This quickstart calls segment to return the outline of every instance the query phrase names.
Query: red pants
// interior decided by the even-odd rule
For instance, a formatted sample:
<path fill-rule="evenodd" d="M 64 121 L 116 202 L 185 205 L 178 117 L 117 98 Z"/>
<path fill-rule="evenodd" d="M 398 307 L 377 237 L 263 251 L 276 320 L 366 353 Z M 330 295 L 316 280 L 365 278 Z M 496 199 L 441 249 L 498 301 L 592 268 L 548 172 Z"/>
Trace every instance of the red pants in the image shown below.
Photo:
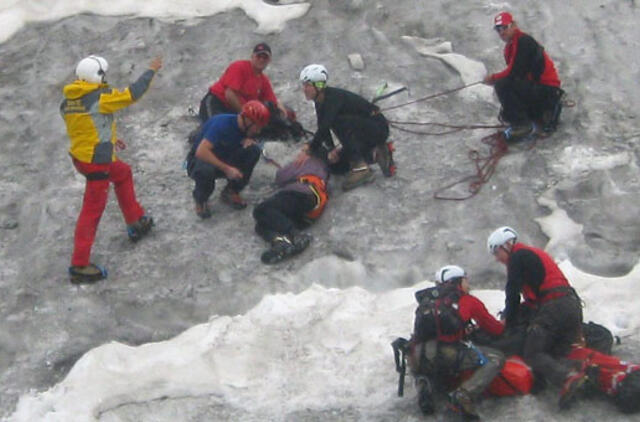
<path fill-rule="evenodd" d="M 71 262 L 71 266 L 85 266 L 89 264 L 91 251 L 100 219 L 106 206 L 110 182 L 114 184 L 114 188 L 120 208 L 124 217 L 126 224 L 131 224 L 139 220 L 144 214 L 144 210 L 136 200 L 131 167 L 122 161 L 116 161 L 109 164 L 102 164 L 84 163 L 73 159 L 73 163 L 79 173 L 83 174 L 87 178 L 82 208 L 76 226 L 74 240 L 74 249 Z"/>
<path fill-rule="evenodd" d="M 598 386 L 601 391 L 611 396 L 617 395 L 617 389 L 619 385 L 626 376 L 633 371 L 640 370 L 640 365 L 632 364 L 624 361 L 614 356 L 606 355 L 597 351 L 583 347 L 574 347 L 567 357 L 568 359 L 580 361 L 588 365 L 597 365 L 600 369 L 598 373 Z"/>

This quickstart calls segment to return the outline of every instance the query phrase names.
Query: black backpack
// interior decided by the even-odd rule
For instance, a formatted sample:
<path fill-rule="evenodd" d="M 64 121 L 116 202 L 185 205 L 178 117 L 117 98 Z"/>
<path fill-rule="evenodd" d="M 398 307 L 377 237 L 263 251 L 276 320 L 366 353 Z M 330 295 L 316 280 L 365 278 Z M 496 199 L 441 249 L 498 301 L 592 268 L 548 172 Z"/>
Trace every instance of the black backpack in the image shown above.
<path fill-rule="evenodd" d="M 417 342 L 423 342 L 439 338 L 442 336 L 448 336 L 457 334 L 463 331 L 465 324 L 458 312 L 458 304 L 461 294 L 456 285 L 451 283 L 447 283 L 433 287 L 421 290 L 414 293 L 419 305 L 416 311 L 414 326 L 414 337 Z"/>
<path fill-rule="evenodd" d="M 612 354 L 612 347 L 615 341 L 617 345 L 621 343 L 619 337 L 614 337 L 610 330 L 599 324 L 590 321 L 587 323 L 582 323 L 582 329 L 587 347 L 608 355 Z"/>

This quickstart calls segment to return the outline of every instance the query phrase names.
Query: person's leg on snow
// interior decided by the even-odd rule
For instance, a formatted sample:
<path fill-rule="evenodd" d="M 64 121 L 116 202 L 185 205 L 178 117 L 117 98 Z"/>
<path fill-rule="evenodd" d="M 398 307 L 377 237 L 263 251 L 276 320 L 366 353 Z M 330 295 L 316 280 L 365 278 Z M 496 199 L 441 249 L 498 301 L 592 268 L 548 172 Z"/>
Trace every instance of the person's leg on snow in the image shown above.
<path fill-rule="evenodd" d="M 192 193 L 195 203 L 195 209 L 197 216 L 203 219 L 212 217 L 208 201 L 215 188 L 216 169 L 215 166 L 195 158 L 189 175 L 195 182 L 195 186 Z"/>
<path fill-rule="evenodd" d="M 560 88 L 548 86 L 541 86 L 541 96 L 539 116 L 542 128 L 545 133 L 553 133 L 557 128 L 562 110 L 562 98 L 565 92 Z"/>
<path fill-rule="evenodd" d="M 109 184 L 108 164 L 100 165 L 88 163 L 83 163 L 74 159 L 73 163 L 77 170 L 87 178 L 85 188 L 82 207 L 76 225 L 74 237 L 74 246 L 69 273 L 73 283 L 98 281 L 105 278 L 107 274 L 105 269 L 90 262 L 91 249 L 94 242 L 98 225 L 107 203 Z"/>
<path fill-rule="evenodd" d="M 363 136 L 364 128 L 370 126 L 370 120 L 359 116 L 353 116 L 348 115 L 337 118 L 334 124 L 334 131 L 342 146 L 342 156 L 350 162 L 350 170 L 346 178 L 343 183 L 342 188 L 346 191 L 371 182 L 375 179 L 375 175 L 371 170 L 365 159 L 365 153 L 374 148 L 376 144 L 369 139 Z"/>
<path fill-rule="evenodd" d="M 115 161 L 110 165 L 109 174 L 109 181 L 113 184 L 120 209 L 127 225 L 127 232 L 130 239 L 135 242 L 139 240 L 151 231 L 153 224 L 153 218 L 149 216 L 145 215 L 145 211 L 136 199 L 135 191 L 132 173 L 130 166 L 122 161 Z"/>
<path fill-rule="evenodd" d="M 582 310 L 579 298 L 573 293 L 562 297 L 554 299 L 542 305 L 528 327 L 523 353 L 523 358 L 532 369 L 536 377 L 540 377 L 561 388 L 559 400 L 560 409 L 568 408 L 576 399 L 580 397 L 587 386 L 586 373 L 578 374 L 573 363 L 562 358 L 571 350 L 571 345 L 578 342 L 581 336 Z"/>
<path fill-rule="evenodd" d="M 372 117 L 367 125 L 363 127 L 363 136 L 375 144 L 367 155 L 371 155 L 373 160 L 378 164 L 382 172 L 385 177 L 391 177 L 395 174 L 396 168 L 393 158 L 394 146 L 392 142 L 388 142 L 389 132 L 389 127 L 387 122 L 383 115 L 379 114 Z"/>
<path fill-rule="evenodd" d="M 437 365 L 442 368 L 450 375 L 456 375 L 470 370 L 474 371 L 471 377 L 466 380 L 455 390 L 449 394 L 449 406 L 451 411 L 468 419 L 477 419 L 478 415 L 475 409 L 475 401 L 479 400 L 482 394 L 500 371 L 504 363 L 504 355 L 499 351 L 488 347 L 456 343 L 439 345 L 437 358 Z"/>
<path fill-rule="evenodd" d="M 424 415 L 432 415 L 435 411 L 435 398 L 438 387 L 437 380 L 437 372 L 435 364 L 435 360 L 438 348 L 436 339 L 426 342 L 421 342 L 413 344 L 409 349 L 409 354 L 407 358 L 408 365 L 411 372 L 414 377 L 418 400 L 418 405 Z"/>
<path fill-rule="evenodd" d="M 509 123 L 509 127 L 504 131 L 504 135 L 507 141 L 516 141 L 524 139 L 535 133 L 536 127 L 527 112 L 529 103 L 534 99 L 533 91 L 533 83 L 529 81 L 525 81 L 515 80 L 511 78 L 504 78 L 497 81 L 495 85 L 495 91 L 502 107 L 502 112 L 501 116 Z"/>
<path fill-rule="evenodd" d="M 274 264 L 294 255 L 298 254 L 308 247 L 311 241 L 311 236 L 298 230 L 295 226 L 304 219 L 304 215 L 315 206 L 315 198 L 311 195 L 293 191 L 281 191 L 256 206 L 253 213 L 256 223 L 256 232 L 267 241 L 270 242 L 270 248 L 262 254 L 261 261 L 267 264 Z"/>
<path fill-rule="evenodd" d="M 425 375 L 417 375 L 415 378 L 415 384 L 417 392 L 418 398 L 418 404 L 421 411 L 424 415 L 432 415 L 435 411 L 435 404 L 434 397 L 435 393 L 433 383 L 429 377 Z"/>
<path fill-rule="evenodd" d="M 254 168 L 260 158 L 261 152 L 257 145 L 253 145 L 247 148 L 241 148 L 234 153 L 228 160 L 228 164 L 232 165 L 240 170 L 244 176 L 240 179 L 234 180 L 229 180 L 221 195 L 223 201 L 235 209 L 242 209 L 247 206 L 247 202 L 240 196 L 240 192 L 246 187 L 251 177 Z M 219 174 L 223 173 L 219 171 Z"/>

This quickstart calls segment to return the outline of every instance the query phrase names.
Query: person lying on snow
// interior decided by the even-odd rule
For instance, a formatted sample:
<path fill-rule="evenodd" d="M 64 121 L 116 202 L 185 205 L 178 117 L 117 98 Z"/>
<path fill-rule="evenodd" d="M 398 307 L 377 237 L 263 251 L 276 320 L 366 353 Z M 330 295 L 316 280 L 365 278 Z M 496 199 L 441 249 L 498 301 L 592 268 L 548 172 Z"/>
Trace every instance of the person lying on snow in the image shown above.
<path fill-rule="evenodd" d="M 419 305 L 416 311 L 413 334 L 409 344 L 408 362 L 418 390 L 418 403 L 423 414 L 432 414 L 435 410 L 434 394 L 440 392 L 448 392 L 448 410 L 467 419 L 478 419 L 474 402 L 478 400 L 501 369 L 504 363 L 504 357 L 501 352 L 487 346 L 476 346 L 467 340 L 466 329 L 471 320 L 476 321 L 480 328 L 495 337 L 503 332 L 504 326 L 488 312 L 484 304 L 476 297 L 469 294 L 470 286 L 466 272 L 457 265 L 448 265 L 436 271 L 436 286 L 419 291 L 415 295 Z M 450 391 L 462 375 L 472 371 L 472 375 Z"/>
<path fill-rule="evenodd" d="M 256 221 L 255 232 L 270 244 L 270 248 L 262 254 L 261 259 L 264 264 L 275 264 L 306 249 L 311 241 L 311 236 L 300 231 L 320 217 L 326 205 L 328 198 L 326 185 L 329 177 L 328 167 L 324 160 L 316 156 L 311 156 L 299 165 L 294 161 L 278 169 L 276 174 L 275 183 L 280 188 L 277 192 L 257 205 L 252 213 Z"/>

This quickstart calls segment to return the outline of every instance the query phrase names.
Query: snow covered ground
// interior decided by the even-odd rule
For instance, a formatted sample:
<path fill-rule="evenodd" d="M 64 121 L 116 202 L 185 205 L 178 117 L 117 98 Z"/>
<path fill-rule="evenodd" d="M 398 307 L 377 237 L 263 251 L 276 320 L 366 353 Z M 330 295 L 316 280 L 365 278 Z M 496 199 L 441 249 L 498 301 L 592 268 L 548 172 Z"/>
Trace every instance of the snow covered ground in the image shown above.
<path fill-rule="evenodd" d="M 638 168 L 639 45 L 638 10 L 635 1 L 457 2 L 330 0 L 264 2 L 260 0 L 143 2 L 103 1 L 84 2 L 32 0 L 0 4 L 0 175 L 0 415 L 11 421 L 211 421 L 421 420 L 411 386 L 403 399 L 395 396 L 396 378 L 389 342 L 410 332 L 414 307 L 413 294 L 443 264 L 456 263 L 470 272 L 475 293 L 497 312 L 503 303 L 504 269 L 486 254 L 485 238 L 496 227 L 507 224 L 516 228 L 525 242 L 544 247 L 556 257 L 585 302 L 585 318 L 605 324 L 624 340 L 614 351 L 622 357 L 640 362 L 639 274 L 640 227 L 636 213 L 640 183 Z M 304 65 L 316 61 L 330 68 L 330 84 L 349 88 L 370 98 L 383 82 L 410 90 L 382 103 L 383 107 L 465 85 L 502 66 L 502 44 L 491 28 L 492 16 L 504 8 L 511 11 L 523 29 L 540 41 L 554 60 L 574 108 L 565 109 L 560 130 L 531 149 L 517 148 L 500 161 L 496 174 L 475 198 L 458 202 L 434 200 L 433 191 L 473 171 L 466 151 L 483 148 L 479 141 L 489 130 L 428 137 L 392 131 L 399 174 L 345 194 L 339 190 L 340 178 L 333 178 L 331 202 L 321 221 L 309 231 L 316 237 L 310 249 L 295 260 L 268 268 L 258 261 L 265 244 L 252 232 L 251 211 L 233 212 L 214 200 L 214 218 L 203 223 L 194 216 L 190 196 L 192 183 L 181 171 L 186 135 L 196 124 L 188 113 L 231 60 L 247 57 L 256 41 L 267 40 L 275 51 L 268 72 L 280 98 L 294 108 L 305 127 L 316 129 L 311 105 L 305 102 L 296 76 Z M 158 221 L 153 234 L 135 247 L 128 242 L 113 196 L 101 223 L 92 258 L 110 269 L 109 279 L 93 286 L 72 287 L 65 276 L 72 245 L 73 228 L 82 197 L 83 181 L 73 170 L 66 152 L 68 143 L 58 109 L 62 86 L 70 81 L 75 63 L 86 54 L 101 54 L 110 61 L 109 82 L 124 87 L 160 52 L 166 64 L 147 96 L 119 116 L 120 133 L 130 147 L 120 156 L 133 166 L 140 201 Z M 389 119 L 495 125 L 498 105 L 487 87 L 477 86 L 451 95 L 387 112 Z M 552 391 L 542 395 L 485 401 L 479 411 L 489 420 L 627 420 L 607 401 L 586 402 L 565 414 L 557 414 Z M 274 169 L 263 162 L 257 166 L 245 196 L 254 204 L 270 192 Z M 283 162 L 300 148 L 294 144 L 268 144 L 270 155 Z M 346 57 L 359 52 L 366 63 L 364 71 L 351 70 Z"/>

